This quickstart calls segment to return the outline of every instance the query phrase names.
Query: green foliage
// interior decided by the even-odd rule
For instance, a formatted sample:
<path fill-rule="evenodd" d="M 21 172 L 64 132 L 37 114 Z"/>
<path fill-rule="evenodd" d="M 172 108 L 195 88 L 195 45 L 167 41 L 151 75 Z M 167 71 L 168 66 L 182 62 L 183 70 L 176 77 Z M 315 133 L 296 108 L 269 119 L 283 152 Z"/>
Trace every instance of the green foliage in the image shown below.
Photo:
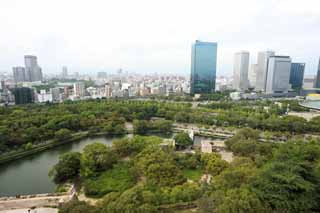
<path fill-rule="evenodd" d="M 33 145 L 30 141 L 29 144 L 28 142 L 25 146 L 25 149 L 28 150 L 32 149 Z"/>
<path fill-rule="evenodd" d="M 158 147 L 150 147 L 145 149 L 137 155 L 134 161 L 136 170 L 141 174 L 146 177 L 148 183 L 152 185 L 165 186 L 174 186 L 182 183 L 186 181 L 182 174 L 180 169 L 177 166 L 171 155 L 163 151 Z"/>
<path fill-rule="evenodd" d="M 55 183 L 63 183 L 69 180 L 73 180 L 74 178 L 78 177 L 80 170 L 80 153 L 74 152 L 70 152 L 64 154 L 59 157 L 59 161 L 52 169 L 49 173 L 49 175 L 54 178 L 53 179 Z"/>
<path fill-rule="evenodd" d="M 183 153 L 175 154 L 174 157 L 175 161 L 176 161 L 179 168 L 184 169 L 189 169 L 193 170 L 202 168 L 201 155 L 201 154 L 197 152 L 193 154 L 189 153 Z"/>
<path fill-rule="evenodd" d="M 203 212 L 211 212 L 232 213 L 254 213 L 259 212 L 264 213 L 270 212 L 270 209 L 265 206 L 259 199 L 256 194 L 251 191 L 247 188 L 241 187 L 242 188 L 232 189 L 225 192 L 225 193 L 220 191 L 216 191 L 212 196 L 201 202 L 199 202 L 200 209 Z M 209 201 L 213 204 L 208 204 Z M 210 207 L 208 210 L 208 206 Z"/>
<path fill-rule="evenodd" d="M 313 142 L 306 143 L 300 142 L 291 142 L 280 146 L 280 147 L 276 152 L 273 159 L 269 162 L 260 170 L 256 179 L 252 184 L 253 189 L 264 202 L 269 203 L 272 208 L 278 211 L 300 212 L 303 211 L 308 212 L 319 208 L 319 189 L 318 191 L 320 177 L 317 168 L 318 161 L 320 156 L 320 145 Z"/>
<path fill-rule="evenodd" d="M 175 144 L 178 149 L 182 148 L 183 149 L 187 147 L 192 145 L 193 143 L 192 139 L 191 139 L 187 133 L 183 132 L 179 133 L 178 133 L 174 136 Z"/>
<path fill-rule="evenodd" d="M 94 144 L 87 145 L 83 150 L 83 152 L 81 160 L 81 176 L 86 177 L 90 176 L 94 176 L 99 172 L 112 168 L 113 164 L 117 162 L 117 156 L 113 151 L 112 149 L 103 144 L 99 143 L 92 143 Z"/>
<path fill-rule="evenodd" d="M 55 139 L 63 141 L 64 140 L 66 140 L 70 138 L 71 136 L 71 131 L 69 129 L 63 128 L 55 132 Z"/>
<path fill-rule="evenodd" d="M 213 186 L 217 189 L 222 190 L 235 189 L 243 186 L 247 186 L 248 184 L 252 182 L 256 175 L 257 169 L 255 165 L 251 159 L 247 158 L 237 158 L 232 162 L 230 163 L 229 167 L 220 173 L 219 175 L 214 177 L 213 182 Z"/>
<path fill-rule="evenodd" d="M 240 130 L 231 138 L 225 141 L 225 143 L 228 149 L 233 152 L 234 155 L 238 156 L 249 157 L 253 159 L 259 161 L 257 160 L 263 161 L 267 159 L 271 158 L 272 152 L 275 145 L 271 143 L 265 142 L 260 142 L 259 139 L 260 132 L 259 131 L 248 128 L 244 128 Z"/>
<path fill-rule="evenodd" d="M 135 136 L 132 138 L 126 138 L 120 139 L 113 141 L 113 145 L 112 147 L 113 149 L 119 156 L 124 157 L 131 155 L 135 155 L 142 151 L 142 150 L 148 146 L 152 146 L 160 144 L 162 141 L 162 139 L 158 137 L 152 136 L 144 137 L 146 136 Z"/>
<path fill-rule="evenodd" d="M 154 205 L 156 202 L 154 195 L 151 192 L 140 185 L 137 185 L 121 194 L 113 194 L 107 195 L 104 199 L 100 204 L 102 211 L 100 212 L 116 213 L 120 212 L 127 213 L 141 213 L 143 212 L 154 213 L 158 212 L 156 206 Z"/>
<path fill-rule="evenodd" d="M 146 121 L 148 120 L 134 120 L 133 123 L 133 133 L 143 135 L 149 132 L 164 133 L 168 133 L 172 131 L 172 121 L 164 120 Z"/>
<path fill-rule="evenodd" d="M 136 134 L 140 134 L 142 135 L 147 133 L 148 129 L 148 121 L 144 120 L 134 120 L 133 123 L 133 128 L 134 128 L 133 132 Z"/>
<path fill-rule="evenodd" d="M 220 173 L 228 167 L 228 163 L 226 161 L 222 160 L 220 155 L 216 153 L 204 153 L 206 154 L 202 154 L 201 159 L 203 163 L 205 171 L 213 176 L 219 175 Z"/>
<path fill-rule="evenodd" d="M 200 197 L 201 193 L 201 189 L 197 183 L 193 183 L 187 182 L 181 185 L 178 185 L 172 188 L 171 192 L 170 190 L 170 195 L 171 203 L 175 203 L 192 201 L 197 199 Z"/>
<path fill-rule="evenodd" d="M 76 200 L 72 201 L 71 201 L 62 205 L 60 209 L 59 207 L 59 213 L 100 213 L 100 210 L 96 207 L 90 205 L 83 201 L 79 201 Z"/>
<path fill-rule="evenodd" d="M 102 196 L 111 192 L 123 192 L 128 189 L 134 185 L 134 179 L 131 173 L 130 172 L 130 168 L 128 164 L 123 162 L 124 163 L 119 163 L 117 164 L 111 169 L 101 173 L 98 177 L 91 177 L 87 178 L 84 182 L 84 190 L 85 194 L 89 196 L 102 197 Z"/>
<path fill-rule="evenodd" d="M 199 169 L 183 169 L 182 172 L 184 176 L 185 177 L 189 180 L 197 181 L 200 180 L 200 179 L 203 174 L 203 170 Z"/>

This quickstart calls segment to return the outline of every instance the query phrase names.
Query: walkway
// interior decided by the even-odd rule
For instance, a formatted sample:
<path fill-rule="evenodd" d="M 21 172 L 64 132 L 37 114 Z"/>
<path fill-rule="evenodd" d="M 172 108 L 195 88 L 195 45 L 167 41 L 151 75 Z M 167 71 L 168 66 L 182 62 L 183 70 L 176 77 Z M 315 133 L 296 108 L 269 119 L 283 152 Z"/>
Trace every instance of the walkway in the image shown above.
<path fill-rule="evenodd" d="M 31 210 L 30 213 L 58 213 L 58 209 L 56 208 L 38 208 Z M 16 209 L 14 210 L 8 210 L 0 211 L 0 213 L 28 213 L 28 210 L 30 209 Z"/>
<path fill-rule="evenodd" d="M 70 200 L 70 195 L 64 195 L 62 196 L 48 196 L 29 198 L 16 199 L 2 200 L 0 202 L 0 211 L 16 209 L 26 209 L 34 207 L 39 207 L 37 208 L 44 207 L 57 207 L 62 201 L 62 203 L 66 202 Z"/>

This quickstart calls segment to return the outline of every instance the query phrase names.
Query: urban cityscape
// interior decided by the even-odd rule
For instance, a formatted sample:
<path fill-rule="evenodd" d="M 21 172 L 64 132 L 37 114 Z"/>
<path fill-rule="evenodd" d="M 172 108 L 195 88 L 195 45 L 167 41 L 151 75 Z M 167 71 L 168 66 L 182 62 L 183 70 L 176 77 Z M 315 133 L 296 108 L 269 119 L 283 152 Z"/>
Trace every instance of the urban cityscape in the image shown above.
<path fill-rule="evenodd" d="M 0 56 L 0 213 L 248 213 L 277 213 L 320 212 L 320 41 L 320 3 L 316 0 L 301 1 L 295 0 L 227 0 L 171 1 L 125 0 L 93 1 L 4 0 L 0 5 L 0 23 L 1 27 Z"/>
<path fill-rule="evenodd" d="M 241 51 L 234 53 L 233 76 L 217 76 L 217 66 L 218 44 L 215 42 L 206 42 L 197 40 L 192 46 L 191 51 L 191 74 L 185 73 L 185 75 L 163 75 L 154 73 L 147 75 L 131 73 L 120 68 L 113 73 L 101 72 L 97 72 L 96 75 L 81 75 L 77 72 L 69 73 L 67 66 L 62 66 L 61 73 L 53 76 L 44 77 L 41 67 L 38 64 L 37 56 L 25 55 L 24 60 L 25 66 L 16 66 L 12 68 L 12 74 L 2 75 L 1 88 L 2 88 L 1 97 L 2 105 L 9 105 L 16 104 L 62 102 L 66 100 L 77 100 L 111 98 L 146 98 L 156 96 L 161 96 L 205 94 L 216 92 L 230 91 L 230 97 L 235 100 L 280 97 L 294 97 L 301 96 L 313 100 L 320 100 L 320 58 L 319 56 L 318 70 L 314 70 L 314 75 L 304 75 L 306 63 L 302 62 L 293 62 L 290 56 L 276 55 L 275 51 L 264 51 L 258 52 L 257 59 L 257 64 L 250 64 L 250 53 L 247 51 Z"/>

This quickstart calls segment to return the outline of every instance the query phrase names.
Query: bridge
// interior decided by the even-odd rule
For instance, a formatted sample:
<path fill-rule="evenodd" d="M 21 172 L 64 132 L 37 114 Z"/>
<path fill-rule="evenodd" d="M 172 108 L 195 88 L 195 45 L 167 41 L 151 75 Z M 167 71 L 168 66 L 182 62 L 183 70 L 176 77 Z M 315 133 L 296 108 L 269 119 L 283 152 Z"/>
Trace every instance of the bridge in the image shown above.
<path fill-rule="evenodd" d="M 194 140 L 194 136 L 197 135 L 202 136 L 215 137 L 223 139 L 227 139 L 233 136 L 234 136 L 235 132 L 217 130 L 211 129 L 200 128 L 195 126 L 189 127 L 191 126 L 184 126 L 179 124 L 175 124 L 173 128 L 174 131 L 184 132 L 188 133 L 189 137 Z"/>

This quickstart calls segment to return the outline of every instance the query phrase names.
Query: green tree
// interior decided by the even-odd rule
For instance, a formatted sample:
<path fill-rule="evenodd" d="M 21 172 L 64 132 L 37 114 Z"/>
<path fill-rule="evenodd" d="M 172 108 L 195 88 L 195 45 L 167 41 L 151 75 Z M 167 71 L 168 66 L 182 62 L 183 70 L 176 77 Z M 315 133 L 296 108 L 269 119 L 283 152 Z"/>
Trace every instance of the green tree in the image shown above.
<path fill-rule="evenodd" d="M 182 148 L 183 149 L 189 146 L 193 145 L 193 141 L 192 140 L 187 133 L 183 132 L 179 133 L 178 133 L 174 136 L 175 144 L 178 149 Z"/>
<path fill-rule="evenodd" d="M 73 133 L 68 129 L 64 128 L 62 129 L 61 129 L 55 132 L 55 138 L 58 140 L 65 140 L 70 138 L 71 137 L 71 133 Z"/>
<path fill-rule="evenodd" d="M 81 160 L 81 175 L 85 177 L 88 176 L 94 175 L 99 172 L 112 168 L 113 164 L 117 162 L 117 156 L 113 151 L 112 149 L 103 144 L 99 143 L 92 143 L 94 144 L 87 145 L 83 150 L 83 152 Z"/>
<path fill-rule="evenodd" d="M 251 191 L 247 188 L 241 188 L 228 190 L 225 194 L 221 196 L 221 194 L 216 195 L 217 198 L 215 204 L 216 204 L 215 208 L 215 212 L 228 213 L 254 213 L 258 212 L 261 213 L 265 212 L 266 213 L 271 212 L 270 209 L 265 206 L 259 199 L 256 194 Z"/>
<path fill-rule="evenodd" d="M 64 154 L 59 157 L 59 160 L 57 164 L 53 167 L 49 173 L 49 174 L 53 179 L 55 183 L 63 183 L 67 181 L 72 180 L 77 177 L 78 177 L 80 170 L 80 157 L 81 157 L 80 153 L 76 152 L 70 152 Z"/>
<path fill-rule="evenodd" d="M 72 201 L 71 201 L 62 205 L 59 209 L 59 213 L 99 213 L 101 212 L 100 209 L 94 206 L 92 206 L 83 201 L 74 200 Z"/>
<path fill-rule="evenodd" d="M 224 160 L 222 160 L 220 155 L 216 153 L 204 153 L 206 154 L 202 154 L 201 159 L 204 165 L 206 172 L 214 176 L 218 175 L 224 170 L 228 167 L 228 163 Z"/>
<path fill-rule="evenodd" d="M 261 200 L 269 204 L 271 208 L 277 211 L 300 212 L 311 212 L 315 209 L 319 209 L 319 202 L 320 198 L 319 194 L 320 178 L 317 168 L 318 162 L 320 158 L 320 144 L 313 142 L 306 142 L 292 141 L 280 146 L 274 154 L 273 159 L 264 165 L 259 172 L 255 180 L 252 184 L 252 188 Z"/>
<path fill-rule="evenodd" d="M 142 134 L 140 135 L 146 134 L 150 127 L 150 124 L 149 126 L 148 121 L 144 120 L 134 120 L 133 123 L 133 132 L 136 134 Z"/>
<path fill-rule="evenodd" d="M 183 177 L 181 170 L 177 166 L 171 155 L 163 151 L 158 147 L 150 147 L 145 149 L 140 153 L 136 157 L 134 161 L 136 170 L 141 174 L 146 177 L 148 183 L 152 185 L 165 186 L 174 186 L 182 183 L 187 180 Z"/>

